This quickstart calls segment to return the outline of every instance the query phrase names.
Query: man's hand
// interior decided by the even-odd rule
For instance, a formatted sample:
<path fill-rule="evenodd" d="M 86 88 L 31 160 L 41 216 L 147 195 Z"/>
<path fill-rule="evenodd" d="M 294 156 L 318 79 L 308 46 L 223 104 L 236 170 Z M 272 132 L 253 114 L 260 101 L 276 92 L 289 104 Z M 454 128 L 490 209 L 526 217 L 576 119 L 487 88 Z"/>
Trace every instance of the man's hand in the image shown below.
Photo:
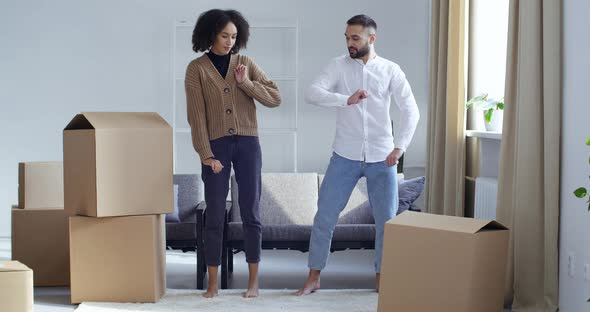
<path fill-rule="evenodd" d="M 359 89 L 354 94 L 349 97 L 347 103 L 348 105 L 352 105 L 360 103 L 363 99 L 367 98 L 368 94 L 369 93 L 365 90 Z"/>
<path fill-rule="evenodd" d="M 386 161 L 387 166 L 391 166 L 390 167 L 398 164 L 399 159 L 402 156 L 403 152 L 401 149 L 397 148 L 396 148 L 387 156 Z"/>
<path fill-rule="evenodd" d="M 205 160 L 204 159 L 203 163 L 208 166 L 210 166 L 215 174 L 219 173 L 224 167 L 219 160 L 217 160 L 213 158 L 209 158 Z"/>
<path fill-rule="evenodd" d="M 246 75 L 246 66 L 242 64 L 240 64 L 235 68 L 234 73 L 235 71 L 235 78 L 237 83 L 240 84 L 244 82 Z"/>

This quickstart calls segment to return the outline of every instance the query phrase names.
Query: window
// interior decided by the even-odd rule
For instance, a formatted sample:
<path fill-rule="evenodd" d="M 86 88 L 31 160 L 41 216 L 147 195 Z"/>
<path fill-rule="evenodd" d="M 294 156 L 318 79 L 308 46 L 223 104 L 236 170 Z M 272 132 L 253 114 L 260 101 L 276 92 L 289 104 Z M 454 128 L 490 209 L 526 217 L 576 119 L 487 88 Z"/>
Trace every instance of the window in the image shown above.
<path fill-rule="evenodd" d="M 469 25 L 467 89 L 467 99 L 486 92 L 489 98 L 501 99 L 504 95 L 504 91 L 508 26 L 509 0 L 469 0 Z M 482 112 L 470 109 L 467 118 L 467 129 L 474 130 L 482 130 L 486 128 Z"/>

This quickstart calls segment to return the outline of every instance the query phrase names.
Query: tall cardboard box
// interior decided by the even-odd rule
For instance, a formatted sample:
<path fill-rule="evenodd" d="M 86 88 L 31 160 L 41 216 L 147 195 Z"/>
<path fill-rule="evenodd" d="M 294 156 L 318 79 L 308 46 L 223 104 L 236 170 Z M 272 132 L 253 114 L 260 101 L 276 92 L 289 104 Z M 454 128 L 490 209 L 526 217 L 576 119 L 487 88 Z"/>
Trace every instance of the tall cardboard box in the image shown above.
<path fill-rule="evenodd" d="M 71 274 L 71 300 L 73 304 L 85 301 L 100 302 L 156 302 L 163 296 L 166 287 L 165 272 L 165 254 L 164 215 L 145 215 L 137 216 L 99 218 L 76 216 L 70 218 L 70 252 Z"/>
<path fill-rule="evenodd" d="M 37 209 L 33 210 L 17 209 L 12 209 L 12 258 L 26 265 L 34 271 L 34 286 L 68 286 L 70 282 L 69 245 L 68 216 L 63 209 Z"/>
<path fill-rule="evenodd" d="M 21 312 L 33 312 L 33 273 L 31 269 L 17 261 L 0 261 L 0 311 Z"/>
<path fill-rule="evenodd" d="M 64 207 L 63 162 L 24 162 L 19 164 L 18 176 L 19 178 L 18 192 L 19 208 L 28 209 L 38 209 Z"/>
<path fill-rule="evenodd" d="M 378 308 L 378 312 L 403 311 L 422 312 L 431 311 L 474 312 L 500 312 L 503 308 L 504 283 L 506 268 L 509 231 L 499 222 L 412 212 L 408 211 L 401 214 L 386 223 Z"/>
<path fill-rule="evenodd" d="M 173 165 L 172 130 L 165 120 L 156 113 L 139 112 L 133 113 L 95 112 L 76 115 L 66 127 L 63 134 L 64 146 L 64 163 L 65 209 L 71 215 L 80 215 L 98 217 L 173 213 Z"/>

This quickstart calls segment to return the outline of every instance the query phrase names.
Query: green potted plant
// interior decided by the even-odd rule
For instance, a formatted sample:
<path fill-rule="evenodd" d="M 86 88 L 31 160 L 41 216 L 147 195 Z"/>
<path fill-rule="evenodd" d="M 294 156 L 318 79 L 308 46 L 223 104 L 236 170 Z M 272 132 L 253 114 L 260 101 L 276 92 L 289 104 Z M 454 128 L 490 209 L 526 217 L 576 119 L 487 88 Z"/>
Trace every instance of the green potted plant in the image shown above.
<path fill-rule="evenodd" d="M 574 191 L 574 195 L 578 198 L 583 199 L 587 197 L 588 197 L 588 199 L 586 203 L 588 204 L 588 210 L 590 213 L 590 196 L 586 187 L 579 187 Z M 590 146 L 590 136 L 586 141 L 586 145 L 589 146 Z M 589 302 L 590 302 L 590 298 L 586 301 Z M 589 158 L 589 164 L 590 162 L 590 156 Z"/>
<path fill-rule="evenodd" d="M 479 95 L 474 97 L 473 97 L 467 101 L 465 105 L 467 109 L 472 108 L 482 111 L 485 122 L 485 126 L 487 131 L 501 131 L 503 115 L 504 103 L 503 99 L 489 98 L 487 93 L 483 93 Z"/>

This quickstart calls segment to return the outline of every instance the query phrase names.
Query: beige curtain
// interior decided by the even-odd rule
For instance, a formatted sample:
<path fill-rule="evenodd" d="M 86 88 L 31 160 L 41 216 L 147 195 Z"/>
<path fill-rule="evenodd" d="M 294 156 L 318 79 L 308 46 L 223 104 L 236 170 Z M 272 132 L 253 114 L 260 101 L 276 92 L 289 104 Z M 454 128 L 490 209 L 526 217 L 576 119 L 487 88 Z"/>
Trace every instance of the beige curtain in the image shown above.
<path fill-rule="evenodd" d="M 464 216 L 464 169 L 465 149 L 464 126 L 465 80 L 464 67 L 465 29 L 465 0 L 441 0 L 432 2 L 432 23 L 430 43 L 430 96 L 428 118 L 428 136 L 426 174 L 427 178 L 425 201 L 426 211 L 430 213 L 459 216 Z"/>
<path fill-rule="evenodd" d="M 510 6 L 505 97 L 506 109 L 504 116 L 497 213 L 499 221 L 511 228 L 510 256 L 507 283 L 507 294 L 513 292 L 513 311 L 557 311 L 558 299 L 558 249 L 559 195 L 561 95 L 561 0 L 510 0 Z"/>

